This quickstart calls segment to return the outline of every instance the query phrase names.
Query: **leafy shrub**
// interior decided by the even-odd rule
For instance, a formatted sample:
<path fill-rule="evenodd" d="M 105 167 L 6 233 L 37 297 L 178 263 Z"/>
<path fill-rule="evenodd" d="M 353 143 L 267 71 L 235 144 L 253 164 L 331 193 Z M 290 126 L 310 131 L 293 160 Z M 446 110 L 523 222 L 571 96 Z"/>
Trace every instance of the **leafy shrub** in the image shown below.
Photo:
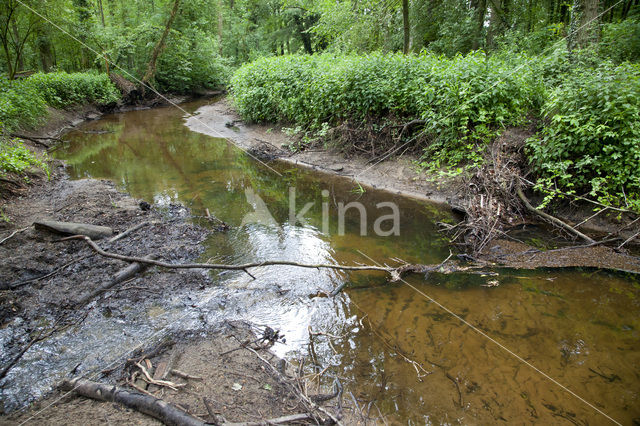
<path fill-rule="evenodd" d="M 3 78 L 0 81 L 0 128 L 7 131 L 11 131 L 19 127 L 28 127 L 36 125 L 43 116 L 46 115 L 46 103 L 38 91 L 31 85 L 26 83 L 26 81 L 16 81 L 10 82 Z"/>
<path fill-rule="evenodd" d="M 625 61 L 640 61 L 640 17 L 637 16 L 618 23 L 605 24 L 602 29 L 602 37 L 599 49 L 601 55 L 617 63 Z"/>
<path fill-rule="evenodd" d="M 120 95 L 118 91 L 106 75 L 90 73 L 71 73 L 58 72 L 49 74 L 37 73 L 24 80 L 7 81 L 6 79 L 0 79 L 0 127 L 6 132 L 10 132 L 18 128 L 26 128 L 36 126 L 47 114 L 47 105 L 58 108 L 62 108 L 77 104 L 93 102 L 102 105 L 109 104 L 117 101 Z"/>
<path fill-rule="evenodd" d="M 585 68 L 569 73 L 559 87 L 552 91 L 542 110 L 547 122 L 542 131 L 529 142 L 528 151 L 532 165 L 540 178 L 538 188 L 558 188 L 569 192 L 587 191 L 603 203 L 619 205 L 628 202 L 634 209 L 640 210 L 640 66 L 625 64 L 616 67 L 608 62 L 596 68 Z"/>
<path fill-rule="evenodd" d="M 43 170 L 50 177 L 50 172 L 46 162 L 37 158 L 34 153 L 29 150 L 20 142 L 14 140 L 10 141 L 0 140 L 0 176 L 6 175 L 7 173 L 24 174 L 27 170 L 33 166 L 35 166 Z"/>
<path fill-rule="evenodd" d="M 113 103 L 119 99 L 120 95 L 118 91 L 106 74 L 88 73 L 75 73 L 56 72 L 52 73 L 38 73 L 33 75 L 27 79 L 26 84 L 30 85 L 36 89 L 43 97 L 47 104 L 57 108 L 64 108 L 74 104 L 87 103 L 96 103 L 102 105 Z"/>
<path fill-rule="evenodd" d="M 419 117 L 427 123 L 423 133 L 432 141 L 426 151 L 429 155 L 427 166 L 434 167 L 466 161 L 478 161 L 480 156 L 474 155 L 476 145 L 482 145 L 501 127 L 520 123 L 529 110 L 541 103 L 542 86 L 536 79 L 525 56 L 511 55 L 487 57 L 483 52 L 475 52 L 465 56 L 457 56 L 451 59 L 429 53 L 416 56 L 374 54 L 365 56 L 349 55 L 284 56 L 260 59 L 237 70 L 231 81 L 231 93 L 238 111 L 245 119 L 253 121 L 278 121 L 320 129 L 324 121 L 334 126 L 343 121 L 392 116 L 401 123 Z"/>

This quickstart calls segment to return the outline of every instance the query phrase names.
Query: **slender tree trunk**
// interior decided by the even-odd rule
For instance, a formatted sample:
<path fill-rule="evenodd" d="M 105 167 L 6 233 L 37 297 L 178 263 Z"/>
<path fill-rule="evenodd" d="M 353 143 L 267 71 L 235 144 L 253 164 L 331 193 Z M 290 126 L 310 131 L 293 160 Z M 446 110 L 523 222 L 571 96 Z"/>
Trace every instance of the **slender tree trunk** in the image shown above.
<path fill-rule="evenodd" d="M 403 25 L 404 35 L 403 52 L 405 55 L 409 53 L 410 47 L 410 33 L 409 10 L 409 0 L 402 0 L 402 5 Z"/>
<path fill-rule="evenodd" d="M 98 0 L 98 8 L 101 20 L 102 26 L 105 27 L 105 20 L 103 8 L 102 0 Z"/>
<path fill-rule="evenodd" d="M 171 26 L 177 14 L 179 6 L 180 0 L 175 0 L 172 10 L 166 25 L 163 33 L 160 39 L 154 48 L 152 53 L 151 58 L 148 64 L 147 70 L 142 80 L 143 84 L 147 83 L 154 77 L 156 70 L 156 64 L 158 57 L 160 53 L 164 47 L 166 39 L 170 31 Z"/>
<path fill-rule="evenodd" d="M 12 23 L 12 30 L 15 41 L 16 59 L 16 65 L 13 73 L 21 72 L 20 71 L 24 70 L 24 64 L 22 52 L 22 49 L 20 45 L 20 38 L 17 26 L 15 20 Z"/>
<path fill-rule="evenodd" d="M 222 43 L 223 31 L 223 4 L 222 0 L 218 0 L 217 7 L 218 11 L 218 32 L 217 37 L 218 35 L 219 52 L 222 57 L 223 49 Z"/>
<path fill-rule="evenodd" d="M 475 15 L 476 19 L 476 26 L 472 43 L 472 49 L 475 50 L 480 47 L 480 38 L 484 24 L 486 14 L 487 6 L 487 0 L 479 0 L 476 5 Z"/>

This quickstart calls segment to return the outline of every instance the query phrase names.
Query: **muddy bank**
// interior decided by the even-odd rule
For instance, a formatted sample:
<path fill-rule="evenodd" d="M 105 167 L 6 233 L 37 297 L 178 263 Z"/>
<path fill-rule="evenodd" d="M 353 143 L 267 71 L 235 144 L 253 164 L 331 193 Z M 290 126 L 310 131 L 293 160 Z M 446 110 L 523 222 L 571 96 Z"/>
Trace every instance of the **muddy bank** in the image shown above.
<path fill-rule="evenodd" d="M 225 322 L 212 329 L 193 335 L 185 335 L 173 340 L 168 340 L 147 352 L 142 351 L 132 355 L 131 361 L 116 369 L 99 375 L 99 382 L 132 388 L 131 383 L 148 393 L 165 401 L 208 423 L 227 422 L 258 421 L 308 412 L 308 408 L 285 382 L 286 378 L 296 376 L 295 366 L 282 362 L 267 350 L 260 351 L 262 357 L 283 373 L 278 375 L 252 352 L 241 348 L 241 343 L 255 339 L 255 327 L 247 323 L 237 322 Z M 66 424 L 73 415 L 73 424 L 130 424 L 151 425 L 162 424 L 153 418 L 118 404 L 101 402 L 76 396 L 72 393 L 57 391 L 48 397 L 32 405 L 28 410 L 10 415 L 0 420 L 0 424 L 18 424 L 26 422 L 48 425 Z M 176 389 L 146 383 L 139 378 L 140 368 L 134 364 L 139 361 L 154 376 L 159 377 L 166 371 L 165 380 L 177 385 Z M 327 408 L 337 409 L 337 396 L 324 404 Z M 348 406 L 345 410 L 345 416 L 351 415 Z"/>
<path fill-rule="evenodd" d="M 153 269 L 137 275 L 95 298 L 79 303 L 128 264 L 96 256 L 85 246 L 77 241 L 59 242 L 61 236 L 31 227 L 34 220 L 46 219 L 85 223 L 111 227 L 119 233 L 140 223 L 147 223 L 137 231 L 111 244 L 101 241 L 102 245 L 118 252 L 139 255 L 155 254 L 172 262 L 183 262 L 195 259 L 202 251 L 200 244 L 209 232 L 188 222 L 189 214 L 183 206 L 174 205 L 163 211 L 148 208 L 139 201 L 117 191 L 111 182 L 92 180 L 69 181 L 62 174 L 57 179 L 35 187 L 25 196 L 14 198 L 4 205 L 4 210 L 13 220 L 12 226 L 22 230 L 0 245 L 0 251 L 4 261 L 0 267 L 0 282 L 5 290 L 0 292 L 1 320 L 0 339 L 3 348 L 0 363 L 4 367 L 10 364 L 25 346 L 42 332 L 46 333 L 59 326 L 63 326 L 56 334 L 63 335 L 83 322 L 83 316 L 111 318 L 127 322 L 136 312 L 131 306 L 148 307 L 161 303 L 166 297 L 211 284 L 208 276 L 202 271 L 162 271 Z M 30 395 L 29 380 L 20 376 L 22 358 L 3 380 L 2 398 L 5 410 L 13 410 L 45 393 L 48 386 L 36 386 Z M 28 353 L 42 357 L 42 361 L 54 363 L 55 354 L 37 354 L 43 350 L 36 344 Z M 85 370 L 84 364 L 80 361 L 79 371 Z M 86 368 L 98 365 L 89 361 Z"/>
<path fill-rule="evenodd" d="M 169 263 L 193 262 L 202 255 L 204 239 L 216 232 L 217 224 L 206 227 L 194 225 L 189 211 L 181 205 L 164 203 L 159 207 L 120 192 L 110 181 L 89 179 L 69 180 L 62 162 L 52 162 L 52 179 L 48 180 L 41 174 L 30 175 L 32 184 L 9 196 L 5 193 L 2 208 L 12 222 L 0 225 L 0 240 L 12 236 L 0 244 L 0 255 L 5 259 L 0 268 L 0 368 L 7 376 L 0 378 L 0 424 L 16 424 L 28 420 L 48 424 L 64 423 L 70 418 L 88 422 L 157 423 L 146 416 L 112 404 L 92 401 L 70 395 L 63 397 L 56 389 L 64 379 L 82 375 L 105 383 L 125 385 L 132 372 L 123 368 L 131 354 L 143 352 L 170 338 L 175 344 L 149 358 L 155 366 L 176 352 L 180 360 L 176 367 L 204 379 L 189 382 L 185 392 L 168 395 L 165 389 L 152 391 L 158 396 L 179 404 L 193 415 L 209 416 L 201 397 L 206 396 L 216 412 L 230 421 L 251 421 L 297 413 L 301 408 L 284 387 L 273 379 L 257 357 L 245 350 L 235 350 L 221 358 L 220 353 L 237 348 L 257 331 L 248 327 L 224 326 L 226 298 L 224 289 L 212 289 L 212 279 L 206 271 L 146 269 L 103 293 L 87 299 L 92 292 L 111 280 L 127 263 L 99 257 L 80 241 L 59 241 L 61 236 L 33 228 L 32 221 L 44 219 L 85 223 L 111 227 L 117 234 L 142 224 L 138 230 L 110 244 L 106 239 L 97 242 L 105 249 L 131 256 L 155 255 Z M 49 124 L 29 135 L 58 136 L 64 129 L 101 115 L 94 107 L 85 107 L 75 111 L 52 114 Z M 260 352 L 275 364 L 280 361 L 267 352 Z M 43 151 L 43 146 L 35 143 L 34 148 Z"/>
<path fill-rule="evenodd" d="M 421 200 L 457 206 L 458 200 L 456 196 L 458 182 L 430 181 L 425 173 L 419 171 L 415 164 L 416 159 L 409 156 L 394 158 L 375 164 L 370 164 L 366 158 L 356 157 L 345 159 L 343 155 L 326 150 L 316 149 L 293 153 L 282 147 L 291 141 L 277 125 L 270 126 L 254 124 L 249 126 L 243 122 L 232 107 L 229 100 L 225 98 L 202 107 L 191 117 L 187 119 L 187 125 L 191 130 L 217 137 L 229 138 L 235 144 L 266 163 L 275 158 L 290 164 L 337 175 L 353 180 L 356 187 L 356 181 L 364 187 L 369 187 Z"/>

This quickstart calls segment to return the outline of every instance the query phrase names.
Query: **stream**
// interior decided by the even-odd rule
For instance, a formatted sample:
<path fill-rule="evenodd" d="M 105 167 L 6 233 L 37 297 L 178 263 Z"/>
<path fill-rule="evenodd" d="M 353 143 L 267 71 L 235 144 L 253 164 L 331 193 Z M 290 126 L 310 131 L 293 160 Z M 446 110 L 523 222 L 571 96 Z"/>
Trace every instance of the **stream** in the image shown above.
<path fill-rule="evenodd" d="M 348 400 L 355 400 L 372 418 L 383 416 L 392 423 L 412 424 L 531 423 L 607 424 L 607 418 L 506 351 L 505 347 L 622 424 L 636 423 L 640 417 L 640 283 L 628 275 L 581 270 L 517 271 L 468 274 L 409 276 L 406 283 L 388 283 L 384 274 L 372 272 L 345 273 L 336 271 L 271 266 L 252 270 L 255 280 L 243 272 L 211 272 L 214 285 L 195 293 L 174 296 L 159 306 L 131 306 L 133 322 L 93 314 L 81 326 L 26 357 L 16 374 L 35 367 L 45 387 L 81 360 L 84 371 L 103 368 L 126 349 L 154 340 L 167 331 L 192 330 L 227 319 L 241 319 L 273 327 L 286 335 L 286 343 L 274 345 L 274 352 L 293 361 L 309 353 L 309 329 L 326 334 L 313 337 L 316 360 L 332 375 L 340 377 Z M 412 263 L 435 264 L 449 256 L 448 240 L 438 232 L 437 222 L 452 222 L 456 219 L 442 206 L 362 188 L 347 180 L 275 161 L 269 164 L 280 176 L 227 141 L 191 131 L 185 125 L 185 114 L 174 107 L 107 115 L 68 134 L 55 156 L 66 161 L 72 178 L 103 178 L 113 180 L 121 189 L 162 209 L 181 202 L 196 215 L 205 215 L 206 210 L 232 227 L 228 232 L 212 232 L 201 260 L 230 263 L 280 259 L 309 263 L 394 263 L 394 257 Z M 389 201 L 398 207 L 399 235 L 381 236 L 373 232 L 376 219 L 390 213 Z M 293 196 L 297 213 L 312 202 L 301 221 L 289 216 Z M 42 353 L 66 353 L 61 347 L 74 348 L 74 353 L 44 360 Z M 487 335 L 480 334 L 442 309 L 441 304 Z M 323 296 L 347 281 L 347 289 L 334 298 Z M 351 208 L 341 213 L 340 204 L 358 202 L 364 209 Z M 194 113 L 206 100 L 182 106 Z M 382 231 L 390 229 L 391 219 L 381 224 Z"/>

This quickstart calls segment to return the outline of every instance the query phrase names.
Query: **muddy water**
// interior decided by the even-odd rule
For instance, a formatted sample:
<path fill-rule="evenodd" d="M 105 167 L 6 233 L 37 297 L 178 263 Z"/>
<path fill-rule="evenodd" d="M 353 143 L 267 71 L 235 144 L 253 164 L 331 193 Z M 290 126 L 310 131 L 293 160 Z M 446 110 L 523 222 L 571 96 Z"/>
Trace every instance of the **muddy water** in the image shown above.
<path fill-rule="evenodd" d="M 640 417 L 640 300 L 640 284 L 630 277 L 591 271 L 502 272 L 470 275 L 411 277 L 406 284 L 387 285 L 384 276 L 374 273 L 347 274 L 336 272 L 277 267 L 252 270 L 255 280 L 242 273 L 213 273 L 214 287 L 189 296 L 189 309 L 174 301 L 156 309 L 137 311 L 139 326 L 127 329 L 133 340 L 143 342 L 164 326 L 187 330 L 225 318 L 243 318 L 283 330 L 288 342 L 276 346 L 275 351 L 292 359 L 308 352 L 308 328 L 329 334 L 314 337 L 314 353 L 323 367 L 329 365 L 328 373 L 342 378 L 346 397 L 372 417 L 384 416 L 393 423 L 427 424 L 528 423 L 606 424 L 607 418 L 523 362 L 528 362 L 620 423 L 630 424 Z M 445 241 L 437 232 L 436 222 L 454 220 L 448 212 L 436 206 L 359 188 L 339 179 L 271 162 L 280 177 L 224 140 L 188 131 L 181 112 L 166 108 L 108 116 L 68 135 L 69 142 L 55 154 L 68 162 L 72 177 L 110 178 L 134 196 L 145 199 L 161 208 L 181 201 L 199 215 L 206 210 L 233 227 L 229 232 L 211 235 L 204 258 L 226 263 L 279 258 L 306 262 L 368 262 L 366 256 L 390 264 L 395 257 L 411 262 L 438 263 L 450 253 Z M 378 203 L 394 201 L 400 210 L 400 236 L 376 237 L 372 232 L 375 219 L 391 212 Z M 361 235 L 362 218 L 357 210 L 349 209 L 344 219 L 345 235 L 339 235 L 338 204 L 359 201 L 366 210 L 365 236 Z M 293 195 L 289 188 L 295 188 L 295 212 L 312 202 L 302 223 L 290 219 L 289 208 Z M 347 280 L 349 288 L 335 299 L 313 296 L 333 289 Z M 104 319 L 96 319 L 85 327 L 100 327 L 105 341 L 114 340 Z M 475 326 L 477 332 L 443 310 L 433 299 Z M 271 216 L 256 223 L 256 213 L 263 205 Z M 495 342 L 521 356 L 521 361 L 497 346 Z M 186 108 L 193 112 L 200 104 L 190 104 Z M 86 133 L 98 130 L 110 131 L 102 134 Z M 388 230 L 390 220 L 381 225 Z"/>

